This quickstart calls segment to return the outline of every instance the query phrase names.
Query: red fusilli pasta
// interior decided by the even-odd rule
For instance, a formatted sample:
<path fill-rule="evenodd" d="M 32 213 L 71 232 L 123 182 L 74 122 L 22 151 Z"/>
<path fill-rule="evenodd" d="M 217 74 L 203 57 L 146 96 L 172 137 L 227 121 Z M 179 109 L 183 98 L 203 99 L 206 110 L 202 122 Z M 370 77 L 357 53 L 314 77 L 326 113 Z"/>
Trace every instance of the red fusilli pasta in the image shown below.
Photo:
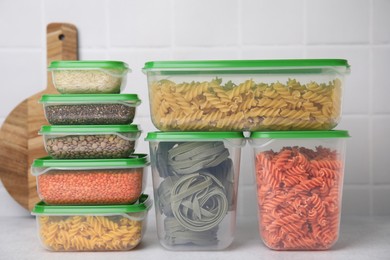
<path fill-rule="evenodd" d="M 260 233 L 266 245 L 271 248 L 277 250 L 318 250 L 327 249 L 335 243 L 338 237 L 341 200 L 341 191 L 343 170 L 342 161 L 338 152 L 320 146 L 313 150 L 302 147 L 285 147 L 280 152 L 269 151 L 261 152 L 256 155 L 256 173 L 259 209 Z"/>

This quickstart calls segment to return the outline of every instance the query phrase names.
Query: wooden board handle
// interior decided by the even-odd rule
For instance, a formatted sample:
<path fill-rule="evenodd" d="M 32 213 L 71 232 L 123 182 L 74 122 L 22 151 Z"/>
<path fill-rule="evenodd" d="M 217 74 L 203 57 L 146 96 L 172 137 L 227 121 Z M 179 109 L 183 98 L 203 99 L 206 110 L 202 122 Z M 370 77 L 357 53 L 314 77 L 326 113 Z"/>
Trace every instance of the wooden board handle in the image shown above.
<path fill-rule="evenodd" d="M 49 66 L 52 61 L 59 60 L 78 60 L 78 44 L 77 29 L 74 25 L 65 23 L 52 23 L 47 26 L 47 66 Z M 51 72 L 48 72 L 47 77 L 47 90 L 50 92 L 57 92 L 54 87 L 52 81 Z"/>
<path fill-rule="evenodd" d="M 37 192 L 36 177 L 31 174 L 31 165 L 34 159 L 47 155 L 43 145 L 43 138 L 37 134 L 42 125 L 48 124 L 45 118 L 42 105 L 38 102 L 43 94 L 51 94 L 58 93 L 53 86 L 51 78 L 51 73 L 47 73 L 48 80 L 46 89 L 29 97 L 20 103 L 6 118 L 0 130 L 0 176 L 5 188 L 16 201 L 26 209 L 31 210 L 32 208 L 39 199 Z M 78 52 L 77 28 L 72 24 L 55 23 L 47 25 L 47 66 L 54 60 L 77 60 Z"/>

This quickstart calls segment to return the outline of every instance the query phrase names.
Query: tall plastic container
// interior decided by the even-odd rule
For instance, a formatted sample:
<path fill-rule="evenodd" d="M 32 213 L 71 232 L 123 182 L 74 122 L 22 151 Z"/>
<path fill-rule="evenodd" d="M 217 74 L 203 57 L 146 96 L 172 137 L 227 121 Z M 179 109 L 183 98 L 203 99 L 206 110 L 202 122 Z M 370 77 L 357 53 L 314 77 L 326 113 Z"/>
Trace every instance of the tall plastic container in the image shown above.
<path fill-rule="evenodd" d="M 222 250 L 231 244 L 234 238 L 236 219 L 238 182 L 239 176 L 241 147 L 246 143 L 241 132 L 152 132 L 147 135 L 146 140 L 149 140 L 155 202 L 157 229 L 157 235 L 162 246 L 170 250 Z"/>
<path fill-rule="evenodd" d="M 344 174 L 346 140 L 349 136 L 348 131 L 334 130 L 335 131 L 257 132 L 251 133 L 250 142 L 253 148 L 255 161 L 255 172 L 257 188 L 259 229 L 260 235 L 265 245 L 274 250 L 323 250 L 331 248 L 337 241 L 339 234 L 343 180 Z"/>

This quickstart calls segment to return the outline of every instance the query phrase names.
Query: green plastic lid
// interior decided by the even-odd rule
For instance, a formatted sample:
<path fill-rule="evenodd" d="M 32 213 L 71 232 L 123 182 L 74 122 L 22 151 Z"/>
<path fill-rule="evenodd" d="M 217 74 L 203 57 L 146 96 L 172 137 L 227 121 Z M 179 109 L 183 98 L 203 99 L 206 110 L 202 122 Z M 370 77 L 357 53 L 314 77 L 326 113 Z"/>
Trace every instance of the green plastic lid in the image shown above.
<path fill-rule="evenodd" d="M 114 133 L 116 132 L 121 133 L 140 132 L 138 125 L 132 124 L 134 125 L 53 125 L 43 126 L 39 132 L 39 134 L 65 134 L 78 133 L 76 134 L 85 133 L 94 133 L 92 134 L 101 133 Z"/>
<path fill-rule="evenodd" d="M 120 102 L 129 103 L 137 105 L 141 103 L 141 100 L 139 99 L 137 94 L 71 94 L 51 95 L 45 94 L 47 95 L 43 95 L 39 101 L 41 103 L 97 103 L 95 102 L 104 103 L 108 103 L 112 102 L 116 103 Z"/>
<path fill-rule="evenodd" d="M 109 168 L 111 167 L 128 168 L 144 167 L 149 165 L 148 158 L 147 154 L 134 154 L 128 158 L 108 159 L 76 159 L 68 160 L 58 159 L 54 159 L 49 156 L 44 157 L 40 158 L 34 160 L 32 166 L 33 169 L 32 174 L 34 175 L 38 175 L 42 172 L 38 169 L 34 170 L 34 168 L 89 168 Z"/>
<path fill-rule="evenodd" d="M 152 202 L 148 195 L 142 194 L 137 202 L 133 204 L 119 205 L 89 205 L 85 206 L 63 205 L 47 205 L 42 201 L 36 204 L 32 211 L 32 215 L 87 215 L 120 214 L 134 213 L 147 211 L 152 207 Z"/>
<path fill-rule="evenodd" d="M 342 130 L 331 130 L 327 131 L 280 131 L 258 132 L 252 132 L 250 136 L 253 139 L 258 138 L 281 139 L 292 139 L 315 138 L 346 138 L 350 137 L 348 131 Z"/>
<path fill-rule="evenodd" d="M 235 139 L 244 139 L 244 136 L 242 132 L 149 132 L 144 140 L 149 141 L 179 141 L 177 140 L 190 141 L 212 140 Z"/>
<path fill-rule="evenodd" d="M 343 59 L 287 59 L 283 60 L 207 60 L 185 61 L 154 61 L 146 62 L 143 71 L 153 70 L 182 69 L 227 69 L 250 68 L 282 68 L 286 67 L 290 68 L 299 67 L 344 67 L 348 68 L 350 67 L 347 60 Z"/>
<path fill-rule="evenodd" d="M 66 69 L 112 69 L 121 70 L 132 71 L 128 68 L 128 64 L 125 63 L 121 61 L 52 61 L 49 67 L 48 68 L 49 70 Z"/>

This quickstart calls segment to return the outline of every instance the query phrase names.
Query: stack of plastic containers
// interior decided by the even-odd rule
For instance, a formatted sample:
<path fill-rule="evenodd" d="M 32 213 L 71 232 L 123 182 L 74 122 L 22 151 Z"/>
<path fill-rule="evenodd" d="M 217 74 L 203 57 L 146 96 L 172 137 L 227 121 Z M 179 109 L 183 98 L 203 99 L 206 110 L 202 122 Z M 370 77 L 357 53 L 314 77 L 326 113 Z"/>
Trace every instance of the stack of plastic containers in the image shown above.
<path fill-rule="evenodd" d="M 147 137 L 150 143 L 158 237 L 163 246 L 170 249 L 198 250 L 223 249 L 232 242 L 234 233 L 238 175 L 240 160 L 240 148 L 244 143 L 242 132 L 249 132 L 249 141 L 254 149 L 256 183 L 257 187 L 259 230 L 264 243 L 273 250 L 320 250 L 330 248 L 338 239 L 345 154 L 345 140 L 349 136 L 347 131 L 332 130 L 340 120 L 345 76 L 349 71 L 347 60 L 333 59 L 305 60 L 166 61 L 146 63 L 144 69 L 148 81 L 151 115 L 154 125 L 164 132 L 150 133 Z"/>
<path fill-rule="evenodd" d="M 37 216 L 38 233 L 44 248 L 55 251 L 96 251 L 129 250 L 139 244 L 145 231 L 146 217 L 152 203 L 148 195 L 143 195 L 146 178 L 146 168 L 149 164 L 147 155 L 134 153 L 140 131 L 137 125 L 132 125 L 136 108 L 141 103 L 136 94 L 119 94 L 126 84 L 126 80 L 129 69 L 126 63 L 115 61 L 54 61 L 49 68 L 52 72 L 54 85 L 61 94 L 57 95 L 43 95 L 40 101 L 44 107 L 46 118 L 51 125 L 42 126 L 40 133 L 43 137 L 46 150 L 50 156 L 34 160 L 31 171 L 37 178 L 38 193 L 42 201 L 35 206 L 32 213 Z"/>

